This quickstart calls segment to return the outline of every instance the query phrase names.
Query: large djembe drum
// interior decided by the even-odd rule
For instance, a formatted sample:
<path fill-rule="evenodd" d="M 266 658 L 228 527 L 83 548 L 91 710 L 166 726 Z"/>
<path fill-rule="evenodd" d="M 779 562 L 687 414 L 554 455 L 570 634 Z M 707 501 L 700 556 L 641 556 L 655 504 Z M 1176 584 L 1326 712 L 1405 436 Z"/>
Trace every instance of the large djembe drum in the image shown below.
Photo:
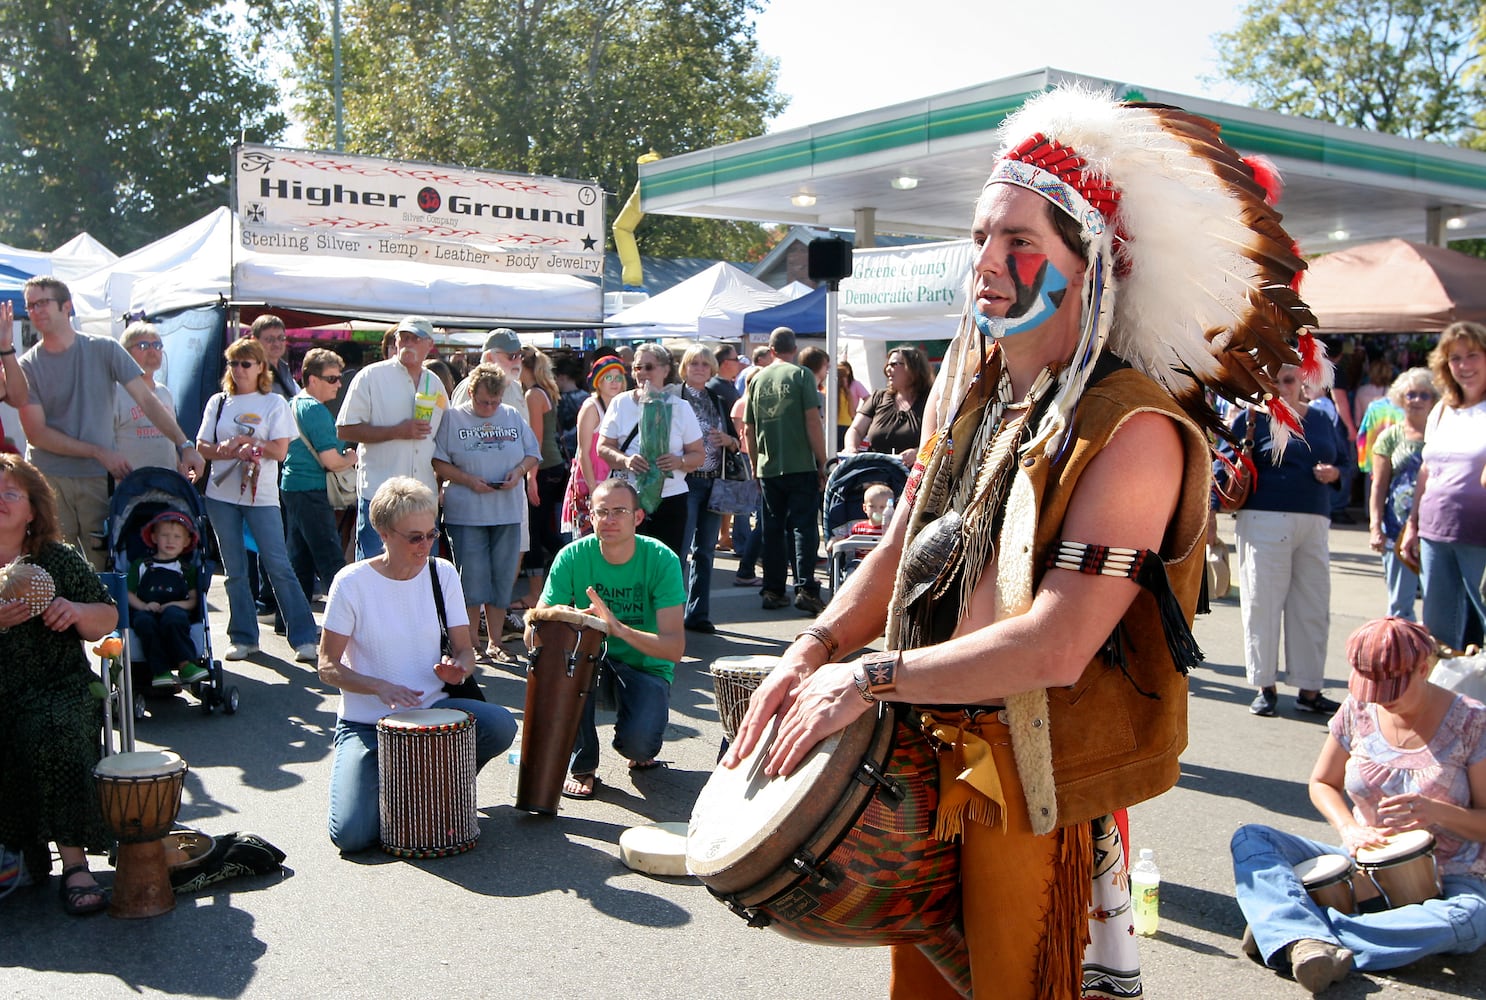
<path fill-rule="evenodd" d="M 566 606 L 531 608 L 526 617 L 535 641 L 528 653 L 528 673 L 516 807 L 526 812 L 555 815 L 587 698 L 593 697 L 597 665 L 603 657 L 609 629 L 603 619 Z"/>
<path fill-rule="evenodd" d="M 163 839 L 170 831 L 178 814 L 187 765 L 178 755 L 163 751 L 138 751 L 104 757 L 93 769 L 104 821 L 118 842 L 116 874 L 109 910 L 110 917 L 143 918 L 169 912 L 175 905 Z"/>

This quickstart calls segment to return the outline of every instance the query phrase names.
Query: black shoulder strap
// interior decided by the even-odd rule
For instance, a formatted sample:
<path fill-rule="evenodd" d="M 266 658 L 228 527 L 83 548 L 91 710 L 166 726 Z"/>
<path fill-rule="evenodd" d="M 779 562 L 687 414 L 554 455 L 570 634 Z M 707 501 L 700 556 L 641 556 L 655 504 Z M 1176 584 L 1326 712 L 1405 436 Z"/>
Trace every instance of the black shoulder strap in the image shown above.
<path fill-rule="evenodd" d="M 452 655 L 452 648 L 448 633 L 446 613 L 439 572 L 435 558 L 431 555 L 428 562 L 435 606 L 440 629 L 440 650 L 442 655 Z"/>

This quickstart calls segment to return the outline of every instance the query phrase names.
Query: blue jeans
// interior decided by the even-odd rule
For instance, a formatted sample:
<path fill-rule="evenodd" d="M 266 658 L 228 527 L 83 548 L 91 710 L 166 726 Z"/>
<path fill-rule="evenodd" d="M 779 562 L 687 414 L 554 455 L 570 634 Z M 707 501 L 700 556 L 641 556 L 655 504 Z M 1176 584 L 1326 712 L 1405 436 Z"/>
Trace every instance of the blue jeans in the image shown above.
<path fill-rule="evenodd" d="M 379 555 L 383 552 L 384 546 L 380 536 L 372 526 L 369 515 L 370 498 L 358 498 L 356 529 L 356 556 L 359 561 Z"/>
<path fill-rule="evenodd" d="M 1422 615 L 1424 625 L 1438 641 L 1457 649 L 1463 648 L 1468 615 L 1468 603 L 1474 606 L 1477 613 L 1486 621 L 1486 602 L 1483 598 L 1481 588 L 1483 576 L 1486 572 L 1486 547 L 1420 539 L 1421 578 L 1424 591 Z"/>
<path fill-rule="evenodd" d="M 1412 621 L 1416 621 L 1414 607 L 1419 591 L 1419 576 L 1398 558 L 1393 548 L 1394 540 L 1388 538 L 1382 556 L 1382 563 L 1389 597 L 1388 606 L 1388 615 Z"/>
<path fill-rule="evenodd" d="M 280 497 L 286 517 L 288 557 L 307 601 L 312 598 L 315 590 L 314 581 L 317 576 L 327 591 L 332 580 L 345 564 L 344 552 L 333 509 L 325 491 L 281 491 Z"/>
<path fill-rule="evenodd" d="M 281 513 L 278 506 L 244 506 L 207 497 L 205 504 L 221 552 L 229 607 L 228 636 L 233 643 L 257 645 L 259 636 L 256 606 L 251 591 L 243 530 L 244 522 L 252 532 L 258 549 L 259 562 L 268 575 L 281 613 L 285 620 L 288 642 L 295 647 L 318 641 L 318 630 L 305 597 L 293 573 L 286 550 Z"/>
<path fill-rule="evenodd" d="M 356 852 L 377 845 L 380 833 L 378 757 L 376 725 L 339 720 L 333 736 L 334 753 L 330 783 L 328 830 L 331 842 L 344 853 Z M 445 698 L 429 707 L 465 710 L 475 717 L 476 757 L 477 770 L 506 750 L 515 739 L 516 723 L 507 711 L 499 705 L 474 700 Z"/>
<path fill-rule="evenodd" d="M 639 762 L 653 760 L 661 749 L 668 720 L 670 683 L 658 676 L 644 672 L 610 657 L 602 668 L 613 672 L 617 705 L 613 749 L 629 760 Z M 600 750 L 595 718 L 595 696 L 586 697 L 569 771 L 576 775 L 593 774 L 597 768 Z"/>
<path fill-rule="evenodd" d="M 818 520 L 820 513 L 819 477 L 814 471 L 788 474 L 760 479 L 762 494 L 762 540 L 763 590 L 783 596 L 786 589 L 786 571 L 792 541 L 796 589 L 818 592 L 819 585 L 814 578 L 815 560 L 819 542 Z"/>
<path fill-rule="evenodd" d="M 192 612 L 177 606 L 169 606 L 157 612 L 130 608 L 130 627 L 136 633 L 145 652 L 144 664 L 135 663 L 134 677 L 138 682 L 142 673 L 138 667 L 147 667 L 145 674 L 162 673 L 177 669 L 181 664 L 196 659 L 197 651 L 191 635 Z"/>
<path fill-rule="evenodd" d="M 761 552 L 760 512 L 752 515 L 735 515 L 733 525 L 733 549 L 739 560 L 739 565 L 736 576 L 743 579 L 749 579 L 755 576 Z"/>
<path fill-rule="evenodd" d="M 1348 915 L 1316 905 L 1293 872 L 1293 865 L 1324 854 L 1346 854 L 1339 848 L 1256 824 L 1239 827 L 1230 843 L 1238 903 L 1268 964 L 1279 969 L 1286 964 L 1286 946 L 1300 939 L 1315 939 L 1351 948 L 1357 969 L 1365 971 L 1397 968 L 1437 953 L 1469 954 L 1486 943 L 1486 882 L 1465 876 L 1444 876 L 1445 897 L 1375 913 Z"/>
<path fill-rule="evenodd" d="M 692 624 L 710 621 L 710 590 L 714 565 L 715 550 L 720 524 L 720 516 L 708 509 L 714 478 L 697 478 L 688 476 L 689 488 L 686 525 L 683 536 L 683 551 L 687 553 L 687 558 L 683 560 L 683 569 L 687 584 L 687 598 L 684 622 Z"/>

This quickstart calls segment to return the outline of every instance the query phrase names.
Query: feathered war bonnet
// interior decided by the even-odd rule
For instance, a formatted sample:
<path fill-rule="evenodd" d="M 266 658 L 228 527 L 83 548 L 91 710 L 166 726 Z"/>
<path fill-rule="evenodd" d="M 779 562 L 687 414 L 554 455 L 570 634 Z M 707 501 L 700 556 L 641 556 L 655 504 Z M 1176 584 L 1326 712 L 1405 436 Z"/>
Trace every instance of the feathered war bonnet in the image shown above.
<path fill-rule="evenodd" d="M 1111 96 L 1068 87 L 1033 98 L 1000 126 L 1001 151 L 985 185 L 1013 184 L 1038 193 L 1079 223 L 1087 250 L 1081 337 L 1070 364 L 1061 374 L 1054 401 L 1033 439 L 1056 451 L 1099 355 L 1107 348 L 1162 385 L 1200 425 L 1228 434 L 1202 396 L 1204 388 L 1266 410 L 1271 415 L 1276 459 L 1299 419 L 1278 396 L 1274 380 L 1283 365 L 1300 366 L 1308 385 L 1330 385 L 1331 366 L 1305 327 L 1316 321 L 1296 291 L 1305 264 L 1272 205 L 1279 193 L 1278 172 L 1263 158 L 1244 158 L 1220 139 L 1217 123 L 1170 106 L 1116 102 Z M 961 332 L 972 331 L 973 296 L 968 296 Z"/>

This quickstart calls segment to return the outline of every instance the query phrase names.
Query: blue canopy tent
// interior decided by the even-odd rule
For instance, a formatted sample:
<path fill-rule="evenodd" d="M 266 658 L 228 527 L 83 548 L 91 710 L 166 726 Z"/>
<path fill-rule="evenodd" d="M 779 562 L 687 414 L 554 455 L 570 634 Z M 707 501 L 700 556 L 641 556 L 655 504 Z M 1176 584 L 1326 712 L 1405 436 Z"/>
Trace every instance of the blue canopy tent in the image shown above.
<path fill-rule="evenodd" d="M 25 283 L 32 275 L 20 269 L 0 262 L 0 302 L 9 301 L 13 304 L 15 318 L 22 318 L 27 315 L 25 310 L 23 288 Z"/>
<path fill-rule="evenodd" d="M 824 335 L 826 331 L 826 285 L 822 284 L 799 298 L 760 310 L 743 314 L 743 333 L 748 334 L 771 333 L 776 327 L 784 326 L 801 335 Z"/>

